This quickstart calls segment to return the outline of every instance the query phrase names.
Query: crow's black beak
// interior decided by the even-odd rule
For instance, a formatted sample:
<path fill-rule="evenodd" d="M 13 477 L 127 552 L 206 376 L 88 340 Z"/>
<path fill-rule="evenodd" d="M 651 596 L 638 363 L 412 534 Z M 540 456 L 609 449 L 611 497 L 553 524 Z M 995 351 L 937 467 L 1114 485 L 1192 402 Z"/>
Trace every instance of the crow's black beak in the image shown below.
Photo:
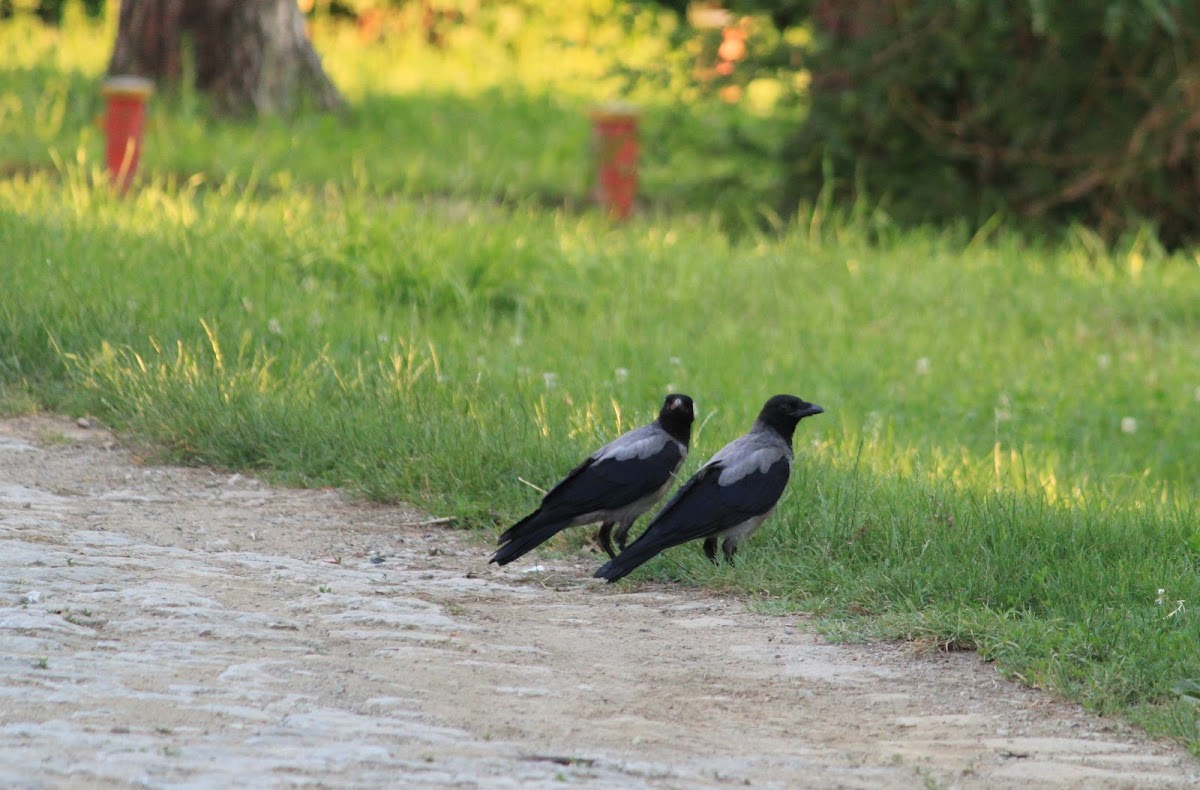
<path fill-rule="evenodd" d="M 818 405 L 809 403 L 799 409 L 793 414 L 799 419 L 824 413 L 824 409 Z"/>

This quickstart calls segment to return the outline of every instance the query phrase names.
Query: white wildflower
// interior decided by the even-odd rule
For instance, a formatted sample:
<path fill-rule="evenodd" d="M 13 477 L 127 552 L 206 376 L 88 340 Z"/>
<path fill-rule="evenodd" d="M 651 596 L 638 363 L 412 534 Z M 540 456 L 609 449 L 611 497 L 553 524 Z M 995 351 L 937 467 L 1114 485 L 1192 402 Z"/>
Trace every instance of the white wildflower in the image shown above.
<path fill-rule="evenodd" d="M 999 397 L 997 406 L 994 410 L 996 422 L 1002 422 L 1012 420 L 1011 398 L 1006 392 L 1002 392 Z"/>
<path fill-rule="evenodd" d="M 928 375 L 931 371 L 931 360 L 927 357 L 922 357 L 916 360 L 915 370 L 918 375 Z"/>
<path fill-rule="evenodd" d="M 629 375 L 629 370 L 623 367 L 619 367 L 615 369 L 615 377 L 618 382 L 622 382 L 627 380 Z"/>
<path fill-rule="evenodd" d="M 1138 428 L 1138 424 L 1136 418 L 1127 416 L 1122 418 L 1120 422 L 1120 431 L 1127 434 L 1131 434 L 1136 432 Z"/>
<path fill-rule="evenodd" d="M 547 389 L 552 389 L 557 386 L 558 380 L 558 374 L 551 372 L 543 372 L 543 378 L 544 384 Z"/>
<path fill-rule="evenodd" d="M 270 318 L 267 327 L 272 334 L 281 335 L 283 334 L 283 330 L 281 324 L 277 318 Z"/>
<path fill-rule="evenodd" d="M 1104 370 L 1109 368 L 1111 364 L 1111 357 L 1107 354 L 1099 354 L 1096 358 L 1096 363 L 1099 369 Z"/>
<path fill-rule="evenodd" d="M 866 416 L 864 424 L 864 431 L 870 435 L 872 444 L 876 443 L 879 441 L 884 420 L 882 413 L 876 410 L 871 410 Z"/>

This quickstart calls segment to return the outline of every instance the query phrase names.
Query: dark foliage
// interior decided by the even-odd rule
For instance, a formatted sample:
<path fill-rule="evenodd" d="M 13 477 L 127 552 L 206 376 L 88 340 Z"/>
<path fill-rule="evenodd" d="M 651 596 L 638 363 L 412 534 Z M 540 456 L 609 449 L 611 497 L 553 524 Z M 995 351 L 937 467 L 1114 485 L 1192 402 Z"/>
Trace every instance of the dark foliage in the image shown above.
<path fill-rule="evenodd" d="M 864 191 L 872 199 L 889 198 L 892 212 L 902 220 L 937 221 L 971 212 L 979 219 L 997 209 L 1040 220 L 1086 222 L 1110 236 L 1144 220 L 1156 226 L 1164 240 L 1177 243 L 1200 235 L 1200 24 L 1200 4 L 1180 1 L 1115 0 L 1099 5 L 1060 0 L 1027 3 L 945 2 L 938 0 L 861 0 L 813 4 L 821 45 L 808 64 L 814 73 L 812 115 L 784 152 L 791 174 L 788 200 L 794 204 L 821 187 L 832 169 L 837 192 Z"/>
<path fill-rule="evenodd" d="M 1154 225 L 1165 242 L 1179 243 L 1200 238 L 1200 3 L 1184 0 L 1109 0 L 1099 3 L 1052 0 L 1009 3 L 971 0 L 794 0 L 782 2 L 730 0 L 731 10 L 769 14 L 777 24 L 808 24 L 815 34 L 816 46 L 803 54 L 803 66 L 812 72 L 811 113 L 782 151 L 787 177 L 785 212 L 822 194 L 881 203 L 896 220 L 934 223 L 964 217 L 981 223 L 997 211 L 1047 223 L 1084 222 L 1111 237 L 1140 222 Z"/>

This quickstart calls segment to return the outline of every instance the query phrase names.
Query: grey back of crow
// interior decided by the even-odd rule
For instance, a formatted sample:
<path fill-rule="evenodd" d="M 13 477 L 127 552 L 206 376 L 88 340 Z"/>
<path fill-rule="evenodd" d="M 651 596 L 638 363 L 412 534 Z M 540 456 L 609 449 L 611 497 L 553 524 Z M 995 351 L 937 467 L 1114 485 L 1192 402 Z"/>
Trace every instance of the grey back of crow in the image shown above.
<path fill-rule="evenodd" d="M 726 560 L 732 560 L 741 541 L 751 534 L 771 515 L 787 485 L 793 460 L 791 441 L 798 420 L 824 412 L 821 407 L 790 395 L 779 395 L 767 401 L 750 431 L 722 448 L 679 490 L 636 541 L 597 571 L 596 576 L 613 583 L 662 551 L 688 541 L 703 538 L 706 555 L 715 562 L 719 542 Z"/>
<path fill-rule="evenodd" d="M 629 530 L 637 518 L 656 504 L 673 484 L 676 472 L 686 458 L 695 407 L 690 397 L 680 394 L 667 395 L 657 420 L 620 436 L 588 457 L 545 495 L 539 508 L 503 533 L 491 561 L 503 565 L 512 562 L 566 528 L 601 522 L 600 538 L 607 554 L 616 556 L 612 547 L 613 527 L 618 545 L 623 548 Z"/>

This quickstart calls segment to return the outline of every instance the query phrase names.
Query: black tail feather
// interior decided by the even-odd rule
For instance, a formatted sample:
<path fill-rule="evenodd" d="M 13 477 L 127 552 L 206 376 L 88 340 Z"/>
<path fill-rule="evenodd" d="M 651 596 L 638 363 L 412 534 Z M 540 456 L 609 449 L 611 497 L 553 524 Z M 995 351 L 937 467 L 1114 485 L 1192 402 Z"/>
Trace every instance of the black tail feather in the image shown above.
<path fill-rule="evenodd" d="M 547 514 L 539 509 L 505 531 L 499 538 L 500 546 L 489 560 L 502 566 L 515 561 L 568 526 L 568 522 Z"/>
<path fill-rule="evenodd" d="M 604 578 L 610 583 L 618 581 L 671 545 L 656 540 L 652 542 L 644 539 L 644 535 L 627 548 L 620 552 L 617 557 L 601 566 L 594 574 L 595 578 Z"/>
<path fill-rule="evenodd" d="M 498 545 L 503 545 L 511 542 L 518 537 L 518 534 L 525 530 L 532 521 L 542 515 L 543 511 L 539 508 L 528 515 L 510 527 L 498 537 Z"/>

